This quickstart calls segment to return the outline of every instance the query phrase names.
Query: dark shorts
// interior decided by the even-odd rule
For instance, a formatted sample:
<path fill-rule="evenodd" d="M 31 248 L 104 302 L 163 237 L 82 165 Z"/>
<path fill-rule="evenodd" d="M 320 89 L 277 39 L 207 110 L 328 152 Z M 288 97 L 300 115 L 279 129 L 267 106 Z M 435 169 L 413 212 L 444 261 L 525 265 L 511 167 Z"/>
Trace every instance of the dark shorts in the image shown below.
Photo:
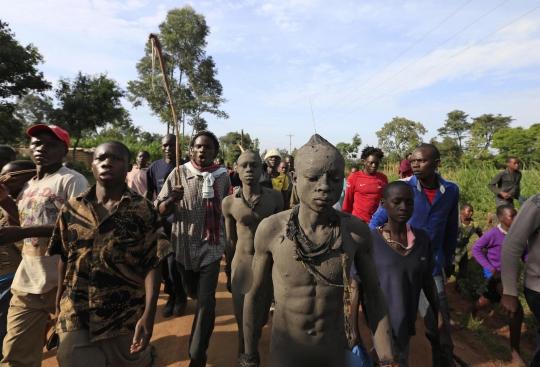
<path fill-rule="evenodd" d="M 485 283 L 477 289 L 477 294 L 484 297 L 493 303 L 499 303 L 501 299 L 501 296 L 497 290 L 498 284 L 501 284 L 501 279 L 495 279 L 492 277 L 486 278 Z"/>

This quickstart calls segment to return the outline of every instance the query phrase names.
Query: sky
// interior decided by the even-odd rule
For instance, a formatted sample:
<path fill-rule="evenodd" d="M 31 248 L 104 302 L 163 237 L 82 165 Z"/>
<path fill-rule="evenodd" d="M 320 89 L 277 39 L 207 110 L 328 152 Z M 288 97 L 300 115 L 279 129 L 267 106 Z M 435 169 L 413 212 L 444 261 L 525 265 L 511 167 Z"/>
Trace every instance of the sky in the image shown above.
<path fill-rule="evenodd" d="M 365 145 L 377 145 L 376 131 L 396 116 L 423 123 L 428 131 L 424 136 L 425 142 L 437 136 L 437 129 L 443 126 L 448 112 L 459 109 L 474 117 L 487 113 L 514 117 L 513 126 L 527 127 L 540 121 L 540 0 L 437 0 L 415 1 L 384 0 L 362 1 L 286 0 L 205 1 L 133 0 L 30 0 L 11 2 L 0 0 L 2 11 L 1 20 L 7 22 L 21 44 L 33 43 L 44 57 L 44 63 L 38 67 L 54 85 L 62 77 L 74 77 L 79 71 L 89 74 L 106 73 L 124 88 L 130 80 L 137 79 L 136 64 L 143 56 L 149 33 L 156 32 L 168 10 L 188 4 L 205 17 L 210 30 L 206 52 L 214 58 L 227 102 L 222 107 L 231 117 L 225 120 L 206 115 L 210 130 L 218 136 L 241 129 L 260 140 L 261 149 L 299 147 L 304 144 L 315 131 L 334 144 L 350 141 L 357 132 Z M 135 108 L 127 100 L 122 103 L 130 111 L 135 124 L 150 132 L 165 134 L 166 128 L 146 106 Z"/>

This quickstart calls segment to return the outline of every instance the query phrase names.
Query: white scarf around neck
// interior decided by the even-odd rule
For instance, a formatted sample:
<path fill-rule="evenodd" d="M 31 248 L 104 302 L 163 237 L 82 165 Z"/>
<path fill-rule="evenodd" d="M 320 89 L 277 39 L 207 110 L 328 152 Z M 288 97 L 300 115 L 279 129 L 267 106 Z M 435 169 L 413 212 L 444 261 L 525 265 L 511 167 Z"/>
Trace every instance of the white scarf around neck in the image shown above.
<path fill-rule="evenodd" d="M 191 173 L 195 175 L 202 176 L 203 180 L 203 185 L 201 194 L 202 198 L 206 199 L 210 199 L 214 197 L 214 192 L 213 185 L 216 178 L 222 174 L 227 172 L 227 168 L 221 167 L 212 173 L 208 172 L 202 172 L 196 169 L 191 162 L 183 164 Z"/>

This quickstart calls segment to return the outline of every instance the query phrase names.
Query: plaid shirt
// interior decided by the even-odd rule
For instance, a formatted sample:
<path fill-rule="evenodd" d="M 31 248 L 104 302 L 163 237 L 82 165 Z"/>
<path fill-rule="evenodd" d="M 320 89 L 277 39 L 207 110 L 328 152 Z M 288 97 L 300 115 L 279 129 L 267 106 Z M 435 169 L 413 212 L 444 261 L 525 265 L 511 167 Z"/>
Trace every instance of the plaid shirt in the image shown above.
<path fill-rule="evenodd" d="M 180 168 L 181 179 L 184 190 L 184 199 L 177 204 L 172 228 L 171 243 L 176 251 L 176 260 L 185 266 L 187 270 L 199 271 L 201 267 L 209 264 L 221 258 L 226 244 L 223 215 L 221 219 L 220 236 L 219 244 L 209 244 L 206 240 L 205 222 L 206 218 L 206 199 L 201 198 L 203 181 L 201 176 L 196 176 L 188 169 L 183 164 Z M 162 202 L 170 198 L 174 186 L 178 185 L 177 172 L 175 168 L 168 177 L 156 201 L 156 208 Z M 221 203 L 224 197 L 228 195 L 230 190 L 230 180 L 226 172 L 215 178 L 217 185 L 220 200 L 219 204 L 221 209 Z"/>
<path fill-rule="evenodd" d="M 62 261 L 67 262 L 64 284 L 65 289 L 60 302 L 60 313 L 57 324 L 57 333 L 86 329 L 90 329 L 90 340 L 95 341 L 110 338 L 133 331 L 144 310 L 146 297 L 144 285 L 146 274 L 164 259 L 173 253 L 172 247 L 164 235 L 159 215 L 149 201 L 127 188 L 120 202 L 106 218 L 100 221 L 90 201 L 95 195 L 95 185 L 84 193 L 72 199 L 62 207 L 49 246 L 49 255 L 61 254 Z"/>

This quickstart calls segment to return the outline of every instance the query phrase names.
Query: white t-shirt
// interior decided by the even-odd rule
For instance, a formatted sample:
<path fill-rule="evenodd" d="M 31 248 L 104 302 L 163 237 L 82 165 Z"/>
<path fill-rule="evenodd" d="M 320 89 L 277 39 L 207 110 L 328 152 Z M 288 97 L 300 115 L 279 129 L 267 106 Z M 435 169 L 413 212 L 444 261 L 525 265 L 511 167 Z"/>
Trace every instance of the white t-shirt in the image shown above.
<path fill-rule="evenodd" d="M 85 177 L 79 173 L 62 166 L 57 172 L 41 180 L 35 177 L 25 184 L 17 200 L 20 222 L 22 227 L 55 224 L 62 205 L 70 199 L 79 195 L 89 188 L 89 184 Z M 45 256 L 50 238 L 46 237 L 24 238 L 22 261 L 17 270 L 13 283 L 12 288 L 22 292 L 37 294 L 45 293 L 58 286 L 58 266 L 59 256 Z"/>

